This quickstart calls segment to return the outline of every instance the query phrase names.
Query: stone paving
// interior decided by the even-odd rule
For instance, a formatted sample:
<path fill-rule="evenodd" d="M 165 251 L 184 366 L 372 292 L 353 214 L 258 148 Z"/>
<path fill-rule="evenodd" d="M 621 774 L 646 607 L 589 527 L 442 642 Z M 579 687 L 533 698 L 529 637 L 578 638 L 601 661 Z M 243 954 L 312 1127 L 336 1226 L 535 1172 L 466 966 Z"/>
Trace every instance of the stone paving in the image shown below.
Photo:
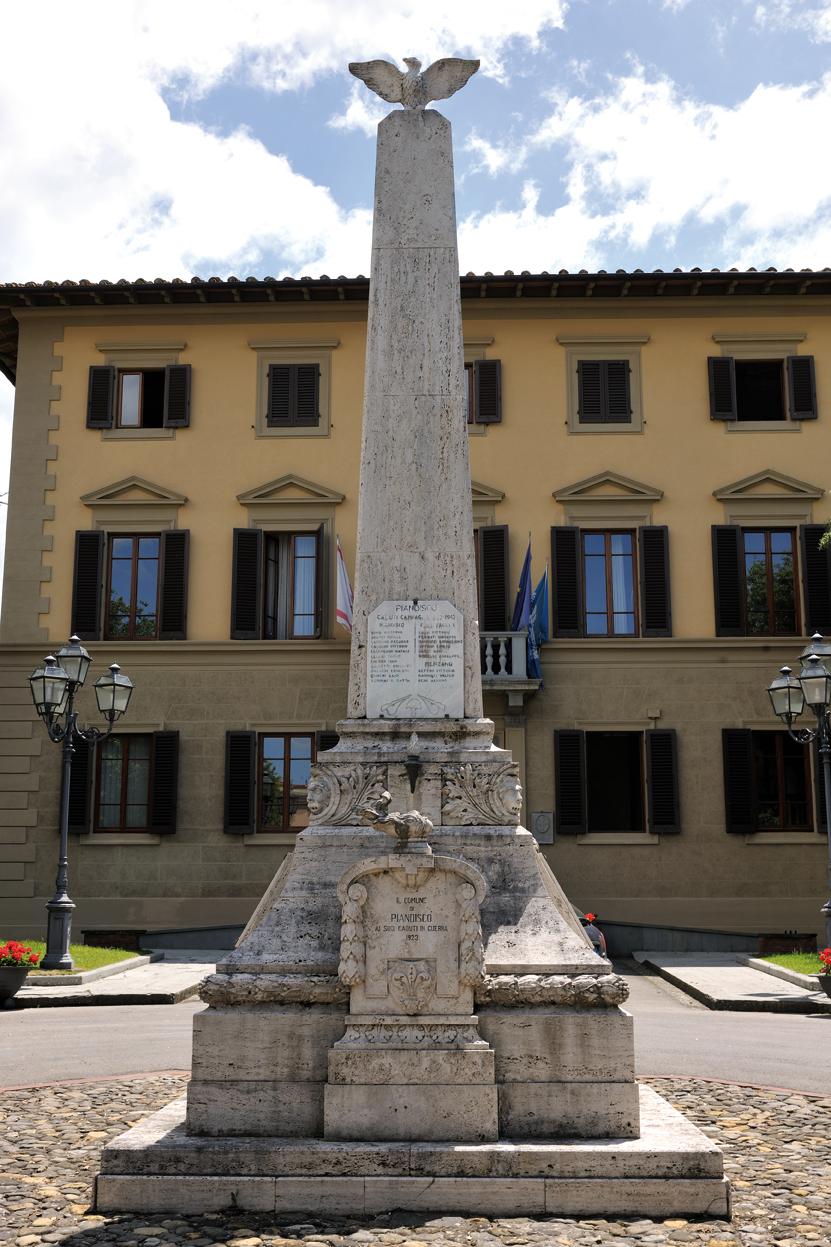
<path fill-rule="evenodd" d="M 60 1243 L 70 1247 L 342 1247 L 517 1247 L 610 1244 L 619 1247 L 677 1243 L 703 1247 L 826 1247 L 831 1241 L 831 1099 L 687 1079 L 647 1079 L 656 1089 L 722 1146 L 734 1196 L 733 1222 L 674 1219 L 573 1220 L 558 1218 L 424 1218 L 396 1214 L 365 1220 L 228 1213 L 181 1217 L 155 1215 L 97 1216 L 89 1209 L 90 1188 L 102 1144 L 184 1091 L 185 1076 L 155 1075 L 137 1078 L 100 1079 L 0 1093 L 0 1243 L 23 1247 Z"/>

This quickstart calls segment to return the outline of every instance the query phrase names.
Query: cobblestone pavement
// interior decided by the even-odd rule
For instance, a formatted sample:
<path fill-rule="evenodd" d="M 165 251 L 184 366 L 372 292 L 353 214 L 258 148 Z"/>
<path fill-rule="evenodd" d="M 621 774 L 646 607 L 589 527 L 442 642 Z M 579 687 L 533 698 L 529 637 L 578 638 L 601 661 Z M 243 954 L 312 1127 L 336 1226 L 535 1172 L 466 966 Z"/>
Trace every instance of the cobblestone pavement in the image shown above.
<path fill-rule="evenodd" d="M 131 1079 L 99 1080 L 4 1092 L 0 1097 L 0 1243 L 26 1247 L 57 1243 L 73 1247 L 335 1247 L 339 1244 L 399 1247 L 521 1247 L 534 1245 L 611 1244 L 615 1247 L 683 1243 L 699 1247 L 826 1247 L 831 1241 L 831 1096 L 823 1098 L 686 1079 L 646 1079 L 723 1147 L 734 1194 L 734 1221 L 528 1218 L 497 1219 L 450 1217 L 432 1219 L 393 1213 L 368 1221 L 243 1213 L 214 1214 L 173 1218 L 165 1214 L 97 1217 L 89 1209 L 90 1186 L 102 1144 L 182 1092 L 186 1079 L 179 1075 L 155 1075 Z"/>

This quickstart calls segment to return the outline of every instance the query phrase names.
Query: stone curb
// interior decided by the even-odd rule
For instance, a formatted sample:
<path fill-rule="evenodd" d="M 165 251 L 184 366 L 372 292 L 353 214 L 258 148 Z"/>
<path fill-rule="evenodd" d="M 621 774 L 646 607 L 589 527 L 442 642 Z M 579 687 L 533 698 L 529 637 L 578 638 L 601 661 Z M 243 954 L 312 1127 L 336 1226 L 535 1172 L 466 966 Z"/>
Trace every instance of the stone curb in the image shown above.
<path fill-rule="evenodd" d="M 117 994 L 97 995 L 92 992 L 62 995 L 50 995 L 28 996 L 19 993 L 14 999 L 18 1007 L 30 1008 L 136 1005 L 176 1004 L 198 994 L 201 984 L 201 980 L 174 991 L 121 992 Z"/>
<path fill-rule="evenodd" d="M 58 976 L 30 971 L 26 981 L 27 986 L 78 986 L 123 972 L 140 968 L 152 962 L 163 960 L 164 952 L 155 952 L 119 962 L 112 963 L 86 971 Z"/>
<path fill-rule="evenodd" d="M 819 992 L 821 989 L 816 975 L 807 975 L 773 963 L 767 962 L 759 958 L 755 958 L 747 954 L 736 954 L 737 960 L 751 968 L 773 976 L 809 991 Z"/>
<path fill-rule="evenodd" d="M 788 997 L 777 999 L 755 1000 L 744 997 L 715 997 L 692 984 L 681 976 L 654 962 L 647 955 L 641 954 L 637 958 L 641 964 L 647 965 L 658 975 L 713 1010 L 786 1013 L 793 1014 L 831 1013 L 831 999 L 803 999 Z"/>

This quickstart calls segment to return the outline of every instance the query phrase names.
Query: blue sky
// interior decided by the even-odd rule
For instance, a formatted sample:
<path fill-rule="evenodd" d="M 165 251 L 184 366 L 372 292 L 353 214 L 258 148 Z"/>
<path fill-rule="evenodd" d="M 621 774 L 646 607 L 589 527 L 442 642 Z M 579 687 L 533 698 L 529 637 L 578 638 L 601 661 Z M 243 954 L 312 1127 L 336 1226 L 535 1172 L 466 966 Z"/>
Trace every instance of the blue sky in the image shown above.
<path fill-rule="evenodd" d="M 454 126 L 461 269 L 465 271 L 708 267 L 821 267 L 831 263 L 831 168 L 825 151 L 831 127 L 831 0 L 513 0 L 401 0 L 392 8 L 373 0 L 234 0 L 76 0 L 32 0 L 4 10 L 4 70 L 0 84 L 0 281 L 206 275 L 354 274 L 368 271 L 375 125 L 388 109 L 345 71 L 349 59 L 479 55 L 483 67 L 462 92 L 440 106 Z M 0 492 L 5 487 L 13 390 L 0 379 Z"/>

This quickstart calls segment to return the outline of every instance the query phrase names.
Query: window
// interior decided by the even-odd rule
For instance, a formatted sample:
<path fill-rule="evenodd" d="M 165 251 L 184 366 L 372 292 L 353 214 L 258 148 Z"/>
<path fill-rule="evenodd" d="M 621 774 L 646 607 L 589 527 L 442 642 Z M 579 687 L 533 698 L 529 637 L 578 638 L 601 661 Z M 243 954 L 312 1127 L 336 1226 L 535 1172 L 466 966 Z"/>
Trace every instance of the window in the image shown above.
<path fill-rule="evenodd" d="M 749 425 L 779 423 L 817 418 L 817 406 L 814 361 L 813 357 L 782 354 L 764 359 L 755 353 L 752 357 L 714 356 L 708 359 L 711 419 Z"/>
<path fill-rule="evenodd" d="M 266 422 L 269 427 L 317 427 L 320 420 L 319 396 L 320 388 L 320 367 L 318 363 L 298 364 L 271 364 L 268 368 L 268 392 Z"/>
<path fill-rule="evenodd" d="M 566 423 L 570 433 L 601 435 L 641 433 L 644 427 L 640 372 L 641 364 L 641 347 L 649 343 L 649 334 L 610 335 L 562 334 L 555 339 L 565 350 L 566 402 Z"/>
<path fill-rule="evenodd" d="M 309 824 L 306 797 L 311 768 L 319 753 L 337 743 L 337 735 L 330 732 L 256 732 L 244 730 L 226 732 L 225 808 L 224 827 L 225 833 L 240 835 L 271 834 L 292 836 Z"/>
<path fill-rule="evenodd" d="M 186 639 L 189 532 L 183 529 L 170 529 L 160 533 L 108 534 L 100 530 L 79 530 L 76 534 L 72 597 L 71 630 L 85 640 L 111 639 L 132 640 L 182 640 Z"/>
<path fill-rule="evenodd" d="M 322 534 L 320 528 L 307 532 L 264 532 L 260 529 L 234 529 L 234 553 L 232 575 L 232 639 L 300 639 L 322 636 L 322 588 L 324 581 L 322 566 Z"/>
<path fill-rule="evenodd" d="M 327 437 L 331 428 L 331 399 L 332 353 L 339 345 L 339 339 L 310 339 L 306 341 L 249 340 L 248 346 L 256 353 L 256 413 L 253 421 L 257 437 Z"/>
<path fill-rule="evenodd" d="M 678 796 L 676 734 L 670 729 L 644 731 L 562 730 L 555 732 L 555 789 L 557 830 L 559 834 L 578 835 L 611 833 L 674 834 L 680 831 Z"/>
<path fill-rule="evenodd" d="M 169 364 L 163 367 L 133 367 L 117 368 L 111 365 L 90 367 L 86 425 L 90 428 L 126 430 L 155 430 L 185 427 L 189 425 L 191 376 L 190 365 Z"/>
<path fill-rule="evenodd" d="M 810 832 L 813 827 L 808 750 L 784 732 L 726 728 L 723 733 L 726 827 L 728 832 L 746 834 L 765 832 Z"/>
<path fill-rule="evenodd" d="M 158 633 L 160 535 L 110 536 L 105 639 L 152 640 Z"/>
<path fill-rule="evenodd" d="M 81 740 L 76 741 L 69 790 L 69 829 L 75 834 L 104 833 L 149 833 L 155 835 L 172 834 L 176 831 L 178 786 L 178 731 L 157 731 L 150 733 L 118 733 L 110 735 L 94 749 Z"/>
<path fill-rule="evenodd" d="M 795 535 L 794 530 L 753 530 L 743 529 L 742 534 L 744 561 L 747 635 L 794 635 L 798 633 L 796 594 L 796 558 Z"/>
<path fill-rule="evenodd" d="M 270 832 L 296 832 L 309 824 L 309 813 L 306 803 L 306 793 L 311 767 L 315 755 L 313 735 L 278 734 L 261 736 L 259 744 L 258 793 L 258 830 Z"/>
<path fill-rule="evenodd" d="M 630 368 L 628 359 L 610 360 L 582 359 L 577 362 L 578 388 L 578 421 L 581 425 L 592 424 L 630 424 L 632 415 L 629 380 Z"/>
<path fill-rule="evenodd" d="M 633 531 L 607 532 L 582 532 L 583 563 L 583 581 L 585 612 L 585 632 L 586 636 L 637 635 L 637 619 L 635 595 L 635 573 L 634 535 Z"/>
<path fill-rule="evenodd" d="M 501 361 L 479 359 L 465 363 L 465 395 L 467 423 L 481 425 L 497 423 L 501 422 Z"/>

